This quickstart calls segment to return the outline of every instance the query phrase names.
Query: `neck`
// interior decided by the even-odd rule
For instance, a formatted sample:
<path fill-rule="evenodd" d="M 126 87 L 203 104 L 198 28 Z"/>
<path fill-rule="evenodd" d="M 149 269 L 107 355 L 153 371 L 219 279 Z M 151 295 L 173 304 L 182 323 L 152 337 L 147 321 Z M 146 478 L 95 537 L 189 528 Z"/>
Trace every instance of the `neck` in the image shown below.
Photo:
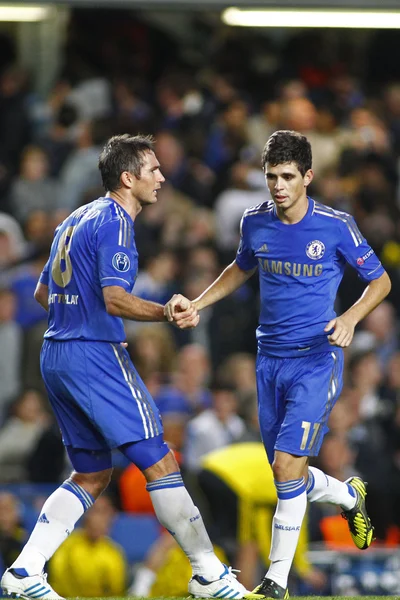
<path fill-rule="evenodd" d="M 309 202 L 307 196 L 303 196 L 305 197 L 300 198 L 291 206 L 287 209 L 277 206 L 276 211 L 278 217 L 283 223 L 290 224 L 295 224 L 301 221 L 307 213 L 309 204 L 307 203 Z"/>
<path fill-rule="evenodd" d="M 115 190 L 117 191 L 107 192 L 105 197 L 110 198 L 119 204 L 130 216 L 134 220 L 141 211 L 142 207 L 135 197 L 128 197 L 123 190 Z"/>

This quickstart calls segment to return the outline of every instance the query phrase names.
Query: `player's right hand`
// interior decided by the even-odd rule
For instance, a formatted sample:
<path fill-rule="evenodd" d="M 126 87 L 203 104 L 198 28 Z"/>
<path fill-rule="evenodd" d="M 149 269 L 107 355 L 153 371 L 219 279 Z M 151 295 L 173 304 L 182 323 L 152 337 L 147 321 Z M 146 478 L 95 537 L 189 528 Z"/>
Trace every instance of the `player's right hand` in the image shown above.
<path fill-rule="evenodd" d="M 181 329 L 186 329 L 195 327 L 199 324 L 200 317 L 194 304 L 184 296 L 180 294 L 175 294 L 166 304 L 164 308 L 164 314 L 167 320 L 176 326 Z"/>

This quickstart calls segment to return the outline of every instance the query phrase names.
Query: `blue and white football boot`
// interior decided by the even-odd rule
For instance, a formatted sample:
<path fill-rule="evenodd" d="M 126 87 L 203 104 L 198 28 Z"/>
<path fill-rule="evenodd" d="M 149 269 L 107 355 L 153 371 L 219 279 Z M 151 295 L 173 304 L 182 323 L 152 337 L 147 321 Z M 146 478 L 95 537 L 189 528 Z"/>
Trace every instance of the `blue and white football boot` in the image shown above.
<path fill-rule="evenodd" d="M 234 598 L 238 600 L 244 598 L 249 592 L 238 580 L 232 568 L 224 565 L 225 567 L 224 571 L 218 579 L 214 581 L 208 581 L 200 575 L 194 575 L 189 582 L 188 590 L 190 595 L 196 598 L 221 598 L 232 599 Z"/>
<path fill-rule="evenodd" d="M 2 577 L 0 584 L 4 594 L 12 596 L 14 598 L 53 600 L 65 600 L 60 596 L 59 596 L 47 582 L 47 574 L 43 573 L 39 575 L 32 575 L 24 574 L 23 569 L 14 569 L 10 568 L 5 571 Z"/>

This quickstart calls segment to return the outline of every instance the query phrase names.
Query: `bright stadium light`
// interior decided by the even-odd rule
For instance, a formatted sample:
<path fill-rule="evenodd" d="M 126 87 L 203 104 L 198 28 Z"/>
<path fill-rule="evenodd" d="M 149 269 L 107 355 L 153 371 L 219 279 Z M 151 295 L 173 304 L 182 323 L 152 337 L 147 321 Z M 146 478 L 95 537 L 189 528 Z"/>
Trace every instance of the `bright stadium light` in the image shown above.
<path fill-rule="evenodd" d="M 45 20 L 50 16 L 52 8 L 51 6 L 32 5 L 20 5 L 0 5 L 0 21 L 5 22 L 33 22 Z"/>
<path fill-rule="evenodd" d="M 243 9 L 232 7 L 223 11 L 222 19 L 225 24 L 233 26 L 252 27 L 266 27 L 329 28 L 352 28 L 387 29 L 400 29 L 400 12 L 359 10 L 307 9 L 283 9 L 279 10 L 269 9 Z"/>

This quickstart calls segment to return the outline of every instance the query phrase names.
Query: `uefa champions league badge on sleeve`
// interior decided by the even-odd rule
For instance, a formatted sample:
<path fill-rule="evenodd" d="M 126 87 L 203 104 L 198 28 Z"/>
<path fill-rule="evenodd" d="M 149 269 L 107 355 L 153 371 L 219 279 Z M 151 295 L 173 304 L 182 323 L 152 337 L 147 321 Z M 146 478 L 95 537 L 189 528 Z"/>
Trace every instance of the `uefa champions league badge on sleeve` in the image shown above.
<path fill-rule="evenodd" d="M 309 242 L 306 247 L 306 253 L 309 258 L 313 260 L 317 260 L 322 258 L 325 252 L 325 246 L 323 242 L 319 240 L 314 240 L 310 242 Z"/>
<path fill-rule="evenodd" d="M 123 252 L 118 252 L 113 256 L 112 260 L 112 264 L 115 269 L 120 272 L 126 272 L 129 270 L 130 266 L 130 260 L 127 254 Z"/>

